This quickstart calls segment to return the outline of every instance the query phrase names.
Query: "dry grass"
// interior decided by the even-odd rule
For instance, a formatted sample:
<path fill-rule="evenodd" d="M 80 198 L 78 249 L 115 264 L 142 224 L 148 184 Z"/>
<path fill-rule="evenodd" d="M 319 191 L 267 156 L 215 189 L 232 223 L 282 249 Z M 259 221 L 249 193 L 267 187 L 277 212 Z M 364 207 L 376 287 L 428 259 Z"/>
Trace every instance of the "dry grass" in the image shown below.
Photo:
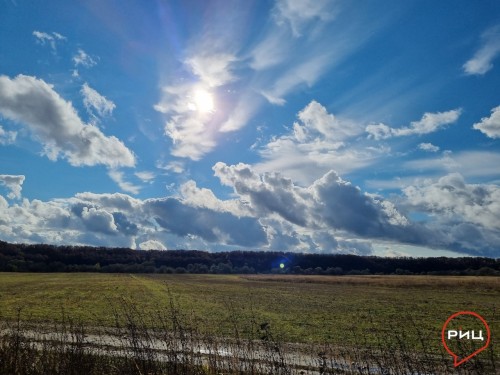
<path fill-rule="evenodd" d="M 76 323 L 63 314 L 62 324 L 54 325 L 51 331 L 45 333 L 26 326 L 22 320 L 22 312 L 14 322 L 0 324 L 0 375 L 48 375 L 52 374 L 91 375 L 275 375 L 316 375 L 339 374 L 352 375 L 387 374 L 431 374 L 494 375 L 499 365 L 495 362 L 492 347 L 481 358 L 477 357 L 457 369 L 453 368 L 451 358 L 442 350 L 436 353 L 429 351 L 429 338 L 419 333 L 416 326 L 408 325 L 405 331 L 395 331 L 381 338 L 375 346 L 367 344 L 363 339 L 362 332 L 354 330 L 352 334 L 357 338 L 356 345 L 338 345 L 318 344 L 297 346 L 283 343 L 276 336 L 269 324 L 252 320 L 246 322 L 254 338 L 245 340 L 238 337 L 242 327 L 235 323 L 231 339 L 206 334 L 199 320 L 193 320 L 189 313 L 180 310 L 174 300 L 170 298 L 169 309 L 146 315 L 133 304 L 126 302 L 116 308 L 114 313 L 115 325 L 89 334 L 81 323 Z M 415 329 L 419 335 L 421 348 L 414 347 L 406 338 Z M 150 329 L 152 319 L 155 326 L 163 328 Z"/>
<path fill-rule="evenodd" d="M 433 288 L 459 289 L 463 288 L 488 290 L 500 292 L 500 277 L 470 276 L 423 276 L 407 275 L 403 276 L 393 275 L 332 276 L 312 275 L 246 275 L 240 277 L 251 281 L 274 282 L 301 283 L 343 285 L 363 285 L 377 287 L 393 287 L 398 288 L 402 287 L 423 288 Z"/>

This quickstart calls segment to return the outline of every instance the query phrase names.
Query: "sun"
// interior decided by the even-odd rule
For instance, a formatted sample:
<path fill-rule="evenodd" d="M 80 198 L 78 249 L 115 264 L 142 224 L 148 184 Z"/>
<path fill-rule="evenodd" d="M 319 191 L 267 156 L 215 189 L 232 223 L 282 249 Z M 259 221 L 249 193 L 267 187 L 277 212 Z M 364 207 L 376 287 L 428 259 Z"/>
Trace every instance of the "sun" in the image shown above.
<path fill-rule="evenodd" d="M 207 91 L 202 89 L 199 89 L 194 92 L 194 105 L 197 111 L 204 112 L 214 112 L 215 108 L 213 95 Z"/>

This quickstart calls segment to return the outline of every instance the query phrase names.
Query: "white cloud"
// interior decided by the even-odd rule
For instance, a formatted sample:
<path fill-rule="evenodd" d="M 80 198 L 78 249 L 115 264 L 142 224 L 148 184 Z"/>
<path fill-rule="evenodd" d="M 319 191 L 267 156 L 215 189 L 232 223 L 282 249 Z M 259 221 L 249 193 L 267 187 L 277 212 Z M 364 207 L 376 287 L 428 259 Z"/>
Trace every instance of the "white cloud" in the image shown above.
<path fill-rule="evenodd" d="M 216 197 L 212 190 L 198 187 L 195 181 L 190 180 L 181 185 L 179 190 L 182 202 L 191 206 L 196 207 L 207 208 L 216 211 L 230 213 L 239 217 L 248 216 L 253 216 L 253 213 L 246 204 L 237 199 L 221 200 Z"/>
<path fill-rule="evenodd" d="M 185 64 L 189 67 L 193 74 L 197 76 L 202 82 L 210 87 L 217 87 L 222 86 L 234 80 L 235 78 L 232 72 L 232 64 L 237 61 L 236 57 L 232 54 L 228 53 L 210 53 L 202 52 L 202 53 L 194 55 L 186 60 Z"/>
<path fill-rule="evenodd" d="M 138 246 L 140 250 L 167 250 L 167 248 L 164 244 L 159 241 L 155 240 L 146 240 L 148 241 L 141 242 Z"/>
<path fill-rule="evenodd" d="M 81 213 L 81 217 L 84 224 L 86 228 L 94 232 L 101 232 L 107 234 L 113 234 L 117 232 L 117 227 L 114 221 L 113 215 L 108 212 L 104 210 L 93 208 L 84 207 Z"/>
<path fill-rule="evenodd" d="M 468 178 L 477 177 L 487 177 L 498 176 L 499 172 L 498 165 L 500 165 L 500 153 L 484 151 L 466 151 L 457 153 L 444 152 L 441 156 L 437 157 L 411 160 L 403 163 L 404 170 L 417 171 L 421 174 L 441 172 L 450 173 L 456 172 Z"/>
<path fill-rule="evenodd" d="M 274 79 L 269 87 L 264 88 L 259 92 L 272 104 L 279 105 L 283 105 L 286 103 L 284 96 L 301 86 L 304 85 L 311 87 L 332 63 L 331 54 L 331 50 L 324 50 L 315 54 L 307 59 L 291 65 L 290 67 L 285 68 L 284 73 L 278 75 L 277 79 Z"/>
<path fill-rule="evenodd" d="M 440 150 L 440 148 L 439 147 L 434 145 L 430 143 L 420 143 L 418 147 L 419 147 L 420 150 L 431 152 L 436 152 Z"/>
<path fill-rule="evenodd" d="M 53 51 L 54 53 L 56 50 L 58 40 L 59 41 L 63 41 L 67 39 L 67 38 L 60 34 L 56 32 L 49 33 L 37 31 L 35 30 L 32 34 L 36 39 L 37 43 L 42 44 L 40 45 L 45 45 L 45 43 L 48 43 Z"/>
<path fill-rule="evenodd" d="M 25 179 L 25 175 L 0 175 L 0 184 L 6 187 L 9 191 L 8 198 L 13 199 L 15 198 L 20 199 L 21 197 L 22 186 Z"/>
<path fill-rule="evenodd" d="M 233 187 L 235 192 L 244 201 L 248 201 L 256 216 L 260 217 L 274 214 L 289 222 L 301 227 L 331 229 L 349 232 L 353 234 L 369 237 L 383 237 L 392 231 L 392 227 L 407 227 L 408 221 L 395 208 L 392 204 L 377 197 L 366 195 L 358 188 L 343 180 L 333 170 L 327 173 L 308 187 L 302 187 L 295 185 L 293 181 L 277 173 L 265 173 L 261 175 L 257 174 L 249 165 L 241 164 L 230 166 L 220 162 L 213 167 L 216 176 L 220 179 L 222 184 Z"/>
<path fill-rule="evenodd" d="M 263 228 L 258 219 L 251 217 L 239 217 L 228 212 L 223 212 L 217 211 L 204 207 L 194 207 L 184 203 L 174 198 L 151 199 L 144 201 L 143 210 L 146 217 L 153 219 L 160 228 L 179 237 L 195 237 L 200 238 L 207 242 L 248 247 L 263 246 L 267 244 L 267 237 Z"/>
<path fill-rule="evenodd" d="M 87 110 L 91 114 L 95 116 L 94 111 L 101 117 L 110 116 L 115 108 L 115 104 L 110 100 L 100 94 L 86 83 L 85 82 L 80 91 L 83 97 L 83 102 Z"/>
<path fill-rule="evenodd" d="M 282 30 L 277 30 L 275 33 L 271 33 L 256 46 L 250 53 L 251 57 L 250 67 L 257 71 L 271 68 L 286 61 L 291 52 L 291 47 L 290 43 L 285 43 L 287 36 Z"/>
<path fill-rule="evenodd" d="M 17 137 L 17 132 L 4 130 L 2 126 L 0 124 L 0 145 L 4 145 L 13 144 L 15 141 Z"/>
<path fill-rule="evenodd" d="M 500 245 L 499 186 L 467 185 L 454 175 L 441 179 L 437 184 L 427 183 L 422 187 L 405 187 L 406 200 L 401 207 L 408 211 L 427 212 L 435 216 L 436 220 L 424 223 L 411 222 L 392 202 L 375 195 L 364 193 L 357 187 L 339 177 L 332 170 L 306 188 L 298 186 L 292 181 L 276 173 L 257 174 L 250 166 L 242 164 L 228 166 L 223 163 L 216 163 L 214 170 L 221 183 L 232 187 L 240 200 L 245 201 L 267 227 L 270 246 L 292 244 L 296 248 L 317 250 L 322 240 L 314 237 L 313 232 L 324 231 L 328 234 L 330 246 L 340 249 L 350 241 L 370 240 L 422 246 L 439 249 L 447 249 L 469 254 L 493 256 Z M 483 228 L 474 228 L 479 223 Z"/>
<path fill-rule="evenodd" d="M 430 215 L 433 221 L 428 221 L 427 225 L 441 231 L 443 240 L 448 242 L 449 248 L 477 255 L 484 255 L 498 258 L 498 249 L 500 245 L 500 186 L 483 184 L 467 184 L 462 176 L 456 172 L 441 178 L 436 182 L 426 184 L 419 186 L 411 186 L 404 189 L 407 205 L 418 212 Z"/>
<path fill-rule="evenodd" d="M 277 173 L 257 174 L 250 166 L 242 164 L 230 166 L 218 162 L 213 168 L 221 183 L 234 189 L 235 199 L 219 200 L 210 189 L 197 187 L 193 180 L 181 186 L 180 196 L 140 200 L 124 194 L 110 194 L 80 193 L 73 198 L 52 200 L 47 202 L 23 199 L 21 203 L 11 205 L 0 196 L 0 230 L 3 240 L 22 242 L 48 242 L 58 244 L 82 244 L 104 246 L 121 246 L 146 248 L 149 240 L 170 244 L 170 248 L 226 249 L 230 247 L 306 251 L 347 252 L 367 255 L 373 251 L 369 241 L 390 241 L 394 244 L 410 244 L 459 251 L 463 253 L 493 256 L 500 243 L 499 197 L 500 189 L 497 185 L 467 185 L 459 175 L 448 176 L 436 182 L 405 188 L 405 208 L 431 214 L 436 220 L 424 225 L 411 223 L 394 204 L 380 197 L 366 193 L 331 171 L 306 187 L 300 187 L 291 180 Z"/>
<path fill-rule="evenodd" d="M 373 138 L 376 140 L 402 136 L 417 135 L 429 134 L 438 130 L 457 121 L 461 113 L 461 109 L 449 110 L 451 111 L 432 113 L 425 113 L 420 121 L 411 122 L 409 127 L 397 128 L 392 128 L 384 124 L 371 124 L 366 127 L 366 132 L 369 133 L 369 137 Z"/>
<path fill-rule="evenodd" d="M 111 167 L 126 166 L 131 167 L 135 165 L 135 158 L 132 152 L 119 140 L 113 136 L 106 136 L 95 126 L 83 123 L 71 103 L 64 100 L 54 91 L 53 86 L 40 79 L 31 76 L 19 75 L 13 80 L 6 76 L 0 76 L 0 113 L 4 116 L 25 126 L 31 133 L 34 139 L 40 142 L 44 148 L 44 153 L 51 160 L 56 160 L 60 154 L 73 166 L 91 166 L 101 164 Z"/>
<path fill-rule="evenodd" d="M 173 161 L 166 163 L 165 163 L 161 161 L 157 161 L 155 165 L 157 168 L 161 169 L 178 174 L 184 173 L 185 171 L 185 166 L 184 162 L 180 161 Z"/>
<path fill-rule="evenodd" d="M 137 177 L 146 183 L 153 183 L 156 176 L 154 172 L 148 171 L 140 171 L 134 173 L 136 177 Z"/>
<path fill-rule="evenodd" d="M 492 115 L 489 117 L 482 118 L 480 122 L 473 125 L 473 128 L 480 131 L 490 138 L 500 138 L 500 106 L 491 109 Z"/>
<path fill-rule="evenodd" d="M 128 195 L 120 193 L 106 194 L 99 194 L 88 192 L 75 194 L 75 198 L 77 203 L 86 203 L 92 206 L 98 206 L 107 210 L 111 212 L 116 211 L 130 213 L 136 210 L 139 210 L 140 205 L 142 204 L 141 201 Z M 60 203 L 65 204 L 65 200 L 61 200 Z"/>
<path fill-rule="evenodd" d="M 255 166 L 256 170 L 260 172 L 274 171 L 279 170 L 299 182 L 308 184 L 331 169 L 344 173 L 366 166 L 374 162 L 380 152 L 374 149 L 362 149 L 348 145 L 349 140 L 362 133 L 362 127 L 354 122 L 344 119 L 340 119 L 331 114 L 319 103 L 312 101 L 298 114 L 299 121 L 293 124 L 293 128 L 287 133 L 270 141 L 258 150 L 264 160 Z"/>
<path fill-rule="evenodd" d="M 241 94 L 233 110 L 229 112 L 229 114 L 226 119 L 220 127 L 219 132 L 231 132 L 236 131 L 244 127 L 255 113 L 260 105 L 262 100 L 260 96 L 256 96 L 255 93 L 247 93 Z"/>
<path fill-rule="evenodd" d="M 227 84 L 235 79 L 232 72 L 232 65 L 236 60 L 234 55 L 227 53 L 219 53 L 202 51 L 193 55 L 184 62 L 185 67 L 199 79 L 195 82 L 164 86 L 161 100 L 154 108 L 168 117 L 165 127 L 165 134 L 174 141 L 171 153 L 174 156 L 198 160 L 216 146 L 216 137 L 221 127 L 221 118 L 218 113 L 217 102 L 217 88 Z"/>
<path fill-rule="evenodd" d="M 275 14 L 276 20 L 278 24 L 282 24 L 287 23 L 296 37 L 301 35 L 302 29 L 311 23 L 321 21 L 327 21 L 332 19 L 334 15 L 332 8 L 332 2 L 328 0 L 278 0 L 276 3 Z"/>
<path fill-rule="evenodd" d="M 308 135 L 308 133 L 316 133 L 326 139 L 341 141 L 361 133 L 362 129 L 356 123 L 345 121 L 342 122 L 333 115 L 328 113 L 325 107 L 313 100 L 301 111 L 298 113 L 298 117 L 303 124 L 302 126 L 296 123 L 294 125 L 294 129 L 295 135 L 298 141 L 302 141 L 306 138 L 310 138 L 315 136 L 315 134 Z M 300 137 L 298 133 L 302 135 Z"/>
<path fill-rule="evenodd" d="M 112 169 L 108 171 L 108 174 L 112 180 L 116 182 L 120 188 L 121 189 L 126 192 L 133 194 L 138 194 L 140 191 L 140 187 L 133 184 L 129 182 L 125 181 L 124 173 L 120 171 L 113 169 Z"/>
<path fill-rule="evenodd" d="M 74 55 L 72 59 L 75 66 L 75 67 L 82 66 L 88 68 L 95 66 L 97 64 L 96 60 L 89 55 L 82 49 L 78 49 L 77 53 Z"/>
<path fill-rule="evenodd" d="M 482 35 L 482 45 L 470 60 L 469 60 L 462 66 L 466 74 L 473 75 L 483 75 L 493 68 L 492 62 L 500 53 L 500 26 L 497 26 L 490 29 Z"/>
<path fill-rule="evenodd" d="M 440 178 L 437 182 L 425 184 L 421 186 L 411 186 L 407 187 L 403 190 L 410 204 L 423 211 L 435 214 L 437 213 L 451 220 L 463 221 L 483 226 L 490 229 L 495 229 L 500 231 L 500 186 L 496 185 L 474 184 L 467 184 L 462 176 L 458 173 L 453 173 Z"/>

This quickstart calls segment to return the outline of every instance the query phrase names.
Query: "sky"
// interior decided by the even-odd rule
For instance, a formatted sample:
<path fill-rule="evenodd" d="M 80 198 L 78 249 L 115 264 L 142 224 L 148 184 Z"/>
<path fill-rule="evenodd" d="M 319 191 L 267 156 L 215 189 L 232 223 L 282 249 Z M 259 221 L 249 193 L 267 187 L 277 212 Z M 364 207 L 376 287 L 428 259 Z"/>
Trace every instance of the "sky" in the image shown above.
<path fill-rule="evenodd" d="M 194 0 L 106 0 L 68 1 L 0 0 L 0 240 L 12 242 L 125 247 L 140 249 L 261 250 L 389 256 L 500 256 L 500 1 L 432 1 L 224 0 L 216 1 Z"/>

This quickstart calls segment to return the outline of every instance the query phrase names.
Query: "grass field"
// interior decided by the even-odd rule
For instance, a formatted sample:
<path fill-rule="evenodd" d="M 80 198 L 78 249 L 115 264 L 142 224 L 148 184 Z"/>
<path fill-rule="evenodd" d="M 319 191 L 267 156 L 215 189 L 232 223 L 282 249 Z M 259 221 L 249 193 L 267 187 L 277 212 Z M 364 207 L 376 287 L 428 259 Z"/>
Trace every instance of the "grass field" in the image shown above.
<path fill-rule="evenodd" d="M 472 310 L 482 315 L 488 322 L 493 332 L 500 332 L 500 322 L 497 310 L 500 306 L 500 279 L 487 277 L 370 276 L 308 276 L 266 275 L 246 276 L 224 275 L 133 275 L 111 274 L 43 274 L 1 273 L 0 278 L 0 319 L 13 319 L 21 308 L 21 319 L 36 322 L 53 322 L 65 315 L 81 321 L 88 326 L 113 324 L 115 311 L 126 301 L 147 315 L 169 310 L 171 297 L 182 313 L 212 332 L 222 335 L 233 334 L 235 323 L 244 335 L 249 335 L 253 324 L 269 323 L 276 335 L 287 342 L 324 342 L 336 344 L 360 340 L 352 335 L 360 335 L 369 342 L 395 330 L 415 331 L 415 327 L 430 337 L 435 336 L 438 346 L 441 327 L 448 316 L 457 311 Z"/>

